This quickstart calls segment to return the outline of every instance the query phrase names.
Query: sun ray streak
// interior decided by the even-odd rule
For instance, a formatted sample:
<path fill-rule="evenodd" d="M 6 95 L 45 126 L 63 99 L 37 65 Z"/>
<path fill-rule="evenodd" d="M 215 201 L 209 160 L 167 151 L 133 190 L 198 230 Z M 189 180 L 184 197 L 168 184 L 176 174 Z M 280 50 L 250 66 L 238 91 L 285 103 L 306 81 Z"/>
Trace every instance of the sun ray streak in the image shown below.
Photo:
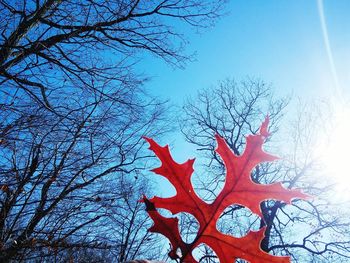
<path fill-rule="evenodd" d="M 330 65 L 332 77 L 334 82 L 334 91 L 335 96 L 338 100 L 342 98 L 338 75 L 337 72 L 330 43 L 327 26 L 325 17 L 324 10 L 323 0 L 317 0 L 317 3 L 320 21 L 323 37 L 324 42 L 326 49 L 327 54 Z"/>

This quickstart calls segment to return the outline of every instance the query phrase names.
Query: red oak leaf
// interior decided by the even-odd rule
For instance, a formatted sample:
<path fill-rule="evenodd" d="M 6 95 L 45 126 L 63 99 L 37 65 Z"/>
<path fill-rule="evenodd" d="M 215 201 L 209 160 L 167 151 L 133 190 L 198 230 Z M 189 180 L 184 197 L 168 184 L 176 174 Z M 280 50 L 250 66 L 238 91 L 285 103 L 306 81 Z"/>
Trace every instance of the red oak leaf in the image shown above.
<path fill-rule="evenodd" d="M 304 198 L 308 196 L 297 190 L 287 190 L 279 183 L 264 185 L 255 183 L 251 179 L 251 170 L 261 162 L 272 161 L 278 158 L 263 151 L 262 146 L 268 135 L 268 116 L 261 126 L 259 134 L 247 136 L 245 151 L 239 156 L 235 155 L 230 149 L 223 138 L 216 134 L 217 147 L 216 152 L 221 156 L 226 168 L 226 180 L 223 188 L 213 203 L 208 204 L 195 194 L 191 181 L 194 159 L 189 160 L 181 164 L 174 161 L 167 146 L 161 147 L 153 139 L 145 138 L 150 143 L 150 148 L 161 161 L 161 167 L 151 170 L 167 179 L 176 188 L 176 195 L 168 198 L 155 197 L 151 199 L 142 198 L 146 205 L 146 209 L 154 224 L 149 231 L 162 234 L 168 238 L 172 247 L 169 256 L 173 259 L 178 259 L 182 262 L 196 262 L 192 255 L 192 251 L 200 244 L 205 243 L 213 249 L 222 263 L 234 262 L 238 257 L 253 263 L 265 263 L 276 262 L 283 263 L 290 262 L 290 258 L 270 255 L 260 249 L 260 244 L 264 236 L 264 227 L 256 232 L 250 231 L 246 236 L 239 238 L 224 234 L 217 230 L 216 223 L 222 213 L 229 205 L 238 204 L 246 207 L 261 217 L 260 202 L 270 199 L 281 200 L 288 203 L 294 198 Z M 166 218 L 157 212 L 156 208 L 163 208 L 169 210 L 173 215 L 184 211 L 191 214 L 199 221 L 199 229 L 196 237 L 192 243 L 185 243 L 181 238 L 179 231 L 177 218 Z M 177 254 L 178 249 L 181 253 Z"/>

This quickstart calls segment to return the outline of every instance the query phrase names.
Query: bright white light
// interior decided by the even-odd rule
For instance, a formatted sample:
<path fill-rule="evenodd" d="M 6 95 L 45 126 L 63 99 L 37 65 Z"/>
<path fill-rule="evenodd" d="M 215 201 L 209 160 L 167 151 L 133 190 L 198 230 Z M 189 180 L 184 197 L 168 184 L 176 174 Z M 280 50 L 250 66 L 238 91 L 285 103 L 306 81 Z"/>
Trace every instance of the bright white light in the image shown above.
<path fill-rule="evenodd" d="M 350 108 L 342 107 L 338 107 L 329 121 L 330 122 L 329 131 L 320 139 L 316 148 L 316 158 L 320 161 L 325 173 L 325 180 L 329 180 L 329 183 L 334 184 L 335 194 L 334 198 L 343 201 L 350 201 Z"/>
<path fill-rule="evenodd" d="M 345 105 L 344 101 L 346 101 L 342 95 L 342 90 L 339 82 L 330 42 L 324 10 L 323 0 L 317 0 L 319 15 L 324 42 L 326 49 L 332 75 L 334 82 L 334 86 L 331 90 L 334 97 L 330 99 L 332 105 L 338 105 L 333 108 L 335 108 L 334 115 L 329 120 L 330 128 L 316 146 L 318 156 L 325 170 L 326 178 L 330 183 L 334 183 L 335 194 L 333 198 L 340 201 L 350 202 L 350 121 L 350 107 Z"/>

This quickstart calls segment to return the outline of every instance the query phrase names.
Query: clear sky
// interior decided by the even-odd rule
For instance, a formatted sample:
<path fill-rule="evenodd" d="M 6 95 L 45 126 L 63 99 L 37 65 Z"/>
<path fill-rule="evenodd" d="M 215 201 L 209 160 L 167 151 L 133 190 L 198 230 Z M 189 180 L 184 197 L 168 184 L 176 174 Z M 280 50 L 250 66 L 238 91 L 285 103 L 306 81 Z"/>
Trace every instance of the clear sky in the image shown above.
<path fill-rule="evenodd" d="M 230 1 L 226 10 L 230 13 L 221 19 L 215 27 L 208 30 L 201 35 L 197 35 L 189 30 L 184 32 L 190 42 L 188 52 L 197 51 L 196 62 L 190 63 L 184 70 L 174 69 L 162 62 L 154 59 L 148 59 L 144 62 L 153 66 L 147 66 L 147 73 L 154 77 L 148 86 L 154 94 L 164 98 L 169 98 L 173 103 L 180 104 L 186 96 L 193 95 L 198 89 L 208 87 L 227 77 L 234 77 L 238 79 L 247 76 L 258 77 L 273 85 L 276 89 L 284 93 L 305 96 L 321 94 L 326 95 L 331 90 L 334 83 L 321 26 L 317 0 L 286 0 L 282 1 L 240 0 Z M 325 0 L 323 2 L 325 18 L 329 36 L 329 40 L 340 85 L 344 89 L 350 89 L 350 0 Z"/>
<path fill-rule="evenodd" d="M 227 77 L 239 79 L 249 76 L 257 77 L 273 85 L 277 93 L 284 94 L 292 94 L 298 97 L 312 99 L 316 97 L 328 97 L 334 95 L 335 83 L 332 73 L 332 67 L 329 58 L 320 16 L 320 2 L 323 6 L 325 23 L 331 52 L 340 89 L 350 96 L 350 0 L 283 0 L 264 1 L 260 0 L 236 0 L 230 2 L 226 9 L 229 14 L 221 18 L 216 26 L 199 35 L 189 30 L 184 32 L 190 42 L 187 49 L 189 53 L 196 51 L 196 62 L 189 63 L 185 69 L 175 69 L 158 60 L 150 57 L 139 65 L 146 68 L 145 72 L 154 78 L 147 84 L 147 88 L 155 95 L 168 100 L 172 103 L 180 106 L 186 97 L 195 95 L 198 89 L 206 88 Z M 182 161 L 188 157 L 193 157 L 194 153 L 184 144 L 179 135 L 175 135 L 173 140 L 169 141 L 175 156 Z M 183 152 L 188 152 L 189 156 L 185 156 Z"/>

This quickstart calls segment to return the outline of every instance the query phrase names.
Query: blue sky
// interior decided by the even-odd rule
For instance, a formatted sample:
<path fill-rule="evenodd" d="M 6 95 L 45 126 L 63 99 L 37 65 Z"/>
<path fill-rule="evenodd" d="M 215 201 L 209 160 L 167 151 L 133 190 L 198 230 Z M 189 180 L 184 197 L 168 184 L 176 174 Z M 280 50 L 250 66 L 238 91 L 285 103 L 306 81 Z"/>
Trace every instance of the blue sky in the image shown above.
<path fill-rule="evenodd" d="M 230 2 L 226 9 L 230 13 L 222 18 L 215 27 L 208 30 L 201 35 L 197 35 L 190 30 L 183 32 L 189 40 L 188 53 L 197 51 L 196 62 L 189 63 L 184 70 L 172 68 L 161 61 L 154 59 L 149 59 L 144 62 L 153 66 L 147 66 L 147 73 L 154 77 L 148 85 L 154 95 L 169 99 L 176 104 L 181 104 L 184 98 L 195 94 L 198 89 L 208 87 L 227 77 L 234 77 L 238 79 L 248 76 L 258 77 L 273 85 L 281 94 L 288 94 L 292 93 L 298 96 L 328 95 L 334 84 L 322 32 L 317 4 L 317 0 L 253 1 L 237 0 Z M 350 89 L 350 0 L 328 0 L 323 3 L 331 48 L 341 87 L 345 89 Z"/>
<path fill-rule="evenodd" d="M 248 76 L 257 77 L 273 85 L 277 94 L 290 95 L 311 101 L 316 98 L 328 98 L 333 96 L 335 85 L 324 39 L 317 0 L 286 0 L 282 1 L 240 0 L 230 1 L 226 9 L 230 13 L 220 19 L 216 26 L 199 35 L 188 29 L 183 32 L 190 42 L 187 48 L 188 53 L 197 52 L 196 61 L 188 64 L 185 69 L 175 69 L 160 60 L 153 58 L 148 58 L 139 65 L 153 78 L 146 86 L 152 94 L 163 99 L 169 99 L 171 103 L 180 106 L 187 97 L 194 96 L 199 89 L 207 88 L 226 78 L 234 78 L 238 80 Z M 324 14 L 333 58 L 341 90 L 350 96 L 350 0 L 345 0 L 323 0 Z M 194 148 L 184 142 L 180 134 L 175 132 L 171 139 L 165 138 L 171 147 L 176 160 L 181 161 L 196 155 Z"/>

